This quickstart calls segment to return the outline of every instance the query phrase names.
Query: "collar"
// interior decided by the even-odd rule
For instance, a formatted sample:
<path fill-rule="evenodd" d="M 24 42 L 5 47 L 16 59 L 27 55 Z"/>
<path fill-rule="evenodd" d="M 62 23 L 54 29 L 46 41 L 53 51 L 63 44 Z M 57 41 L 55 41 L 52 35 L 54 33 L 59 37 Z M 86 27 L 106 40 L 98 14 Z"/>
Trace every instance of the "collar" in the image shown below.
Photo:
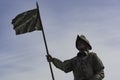
<path fill-rule="evenodd" d="M 87 57 L 89 53 L 87 51 L 81 52 L 82 51 L 78 52 L 77 57 L 82 57 L 80 58 Z"/>

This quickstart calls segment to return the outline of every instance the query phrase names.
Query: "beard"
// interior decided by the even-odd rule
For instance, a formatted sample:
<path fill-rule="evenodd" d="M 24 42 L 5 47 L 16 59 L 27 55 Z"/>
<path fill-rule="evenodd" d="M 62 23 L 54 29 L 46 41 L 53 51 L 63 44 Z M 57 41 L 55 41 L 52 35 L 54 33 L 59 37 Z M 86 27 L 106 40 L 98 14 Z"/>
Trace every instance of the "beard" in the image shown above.
<path fill-rule="evenodd" d="M 84 48 L 80 48 L 79 51 L 79 52 L 83 52 L 88 51 Z"/>

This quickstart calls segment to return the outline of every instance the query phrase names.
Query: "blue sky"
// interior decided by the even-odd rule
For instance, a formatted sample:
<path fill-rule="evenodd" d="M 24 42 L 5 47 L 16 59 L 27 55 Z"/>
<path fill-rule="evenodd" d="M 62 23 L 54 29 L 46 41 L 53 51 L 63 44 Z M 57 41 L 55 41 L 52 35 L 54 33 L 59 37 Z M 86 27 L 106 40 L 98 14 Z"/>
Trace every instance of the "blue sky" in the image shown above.
<path fill-rule="evenodd" d="M 120 40 L 120 26 L 120 1 L 118 0 L 38 0 L 38 1 L 40 8 L 41 16 L 44 27 L 45 32 L 48 46 L 50 54 L 53 56 L 58 58 L 62 60 L 70 59 L 76 55 L 78 51 L 75 47 L 75 42 L 77 34 L 81 35 L 82 34 L 83 34 L 87 37 L 91 44 L 93 48 L 91 51 L 96 52 L 103 62 L 105 66 L 105 76 L 104 80 L 117 80 L 120 78 L 119 74 L 120 74 L 119 70 L 120 64 L 119 60 L 120 52 L 119 47 L 120 49 L 120 44 L 119 46 Z M 12 19 L 18 14 L 36 7 L 36 1 L 34 0 L 24 1 L 26 0 L 1 0 L 0 3 L 0 11 L 1 9 L 0 18 L 1 19 L 0 26 L 0 60 L 0 80 L 46 80 L 50 79 L 52 80 L 48 64 L 45 56 L 46 54 L 45 48 L 43 40 L 42 33 L 39 31 L 34 31 L 34 32 L 16 36 L 11 23 Z M 73 77 L 72 72 L 67 74 L 61 71 L 53 66 L 53 70 L 55 75 L 55 79 L 58 80 L 69 80 L 67 79 L 73 80 Z"/>

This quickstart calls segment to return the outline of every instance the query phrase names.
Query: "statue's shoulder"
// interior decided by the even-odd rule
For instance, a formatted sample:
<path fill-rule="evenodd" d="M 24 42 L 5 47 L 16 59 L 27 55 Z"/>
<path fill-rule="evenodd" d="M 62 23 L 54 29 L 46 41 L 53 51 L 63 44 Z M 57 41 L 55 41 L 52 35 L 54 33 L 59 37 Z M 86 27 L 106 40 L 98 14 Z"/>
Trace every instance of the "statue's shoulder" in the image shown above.
<path fill-rule="evenodd" d="M 93 52 L 89 52 L 89 56 L 92 57 L 97 56 L 97 53 Z"/>
<path fill-rule="evenodd" d="M 73 62 L 77 60 L 77 56 L 76 56 L 74 57 L 73 57 L 70 59 L 69 60 Z"/>

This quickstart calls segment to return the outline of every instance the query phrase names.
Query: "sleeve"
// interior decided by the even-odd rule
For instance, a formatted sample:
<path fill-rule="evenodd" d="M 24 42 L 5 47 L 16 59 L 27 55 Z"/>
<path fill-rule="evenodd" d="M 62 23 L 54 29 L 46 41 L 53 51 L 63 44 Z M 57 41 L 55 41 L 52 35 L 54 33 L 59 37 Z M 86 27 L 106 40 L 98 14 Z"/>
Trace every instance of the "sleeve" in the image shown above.
<path fill-rule="evenodd" d="M 72 71 L 72 60 L 70 59 L 71 60 L 66 60 L 63 62 L 60 60 L 56 58 L 53 58 L 53 64 L 58 68 L 67 73 L 68 72 Z"/>
<path fill-rule="evenodd" d="M 105 75 L 104 74 L 104 66 L 102 62 L 99 57 L 98 57 L 96 53 L 93 53 L 93 66 L 94 74 L 90 80 L 102 80 L 103 79 Z"/>

